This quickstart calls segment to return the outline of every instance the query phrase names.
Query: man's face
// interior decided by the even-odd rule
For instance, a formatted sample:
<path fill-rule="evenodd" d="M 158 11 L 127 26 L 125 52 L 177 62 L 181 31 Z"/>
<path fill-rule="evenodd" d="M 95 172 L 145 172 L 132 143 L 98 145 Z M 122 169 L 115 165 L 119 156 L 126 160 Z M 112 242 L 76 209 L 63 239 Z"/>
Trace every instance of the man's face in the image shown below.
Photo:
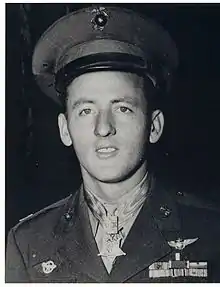
<path fill-rule="evenodd" d="M 68 99 L 67 102 L 67 119 L 62 115 L 59 116 L 59 125 L 62 139 L 65 145 L 69 145 L 72 143 L 79 161 L 82 170 L 86 171 L 93 177 L 103 182 L 117 182 L 121 181 L 140 167 L 145 162 L 143 161 L 146 143 L 149 134 L 148 130 L 147 113 L 148 108 L 143 89 L 143 79 L 133 74 L 129 74 L 120 72 L 105 71 L 85 74 L 78 77 L 70 84 L 67 90 Z"/>

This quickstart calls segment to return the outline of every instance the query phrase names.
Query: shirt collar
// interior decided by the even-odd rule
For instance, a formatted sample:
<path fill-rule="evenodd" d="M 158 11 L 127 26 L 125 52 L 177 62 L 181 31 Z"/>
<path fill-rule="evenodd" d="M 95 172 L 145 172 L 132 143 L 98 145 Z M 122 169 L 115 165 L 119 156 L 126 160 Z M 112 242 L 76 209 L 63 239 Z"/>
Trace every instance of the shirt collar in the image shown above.
<path fill-rule="evenodd" d="M 117 215 L 119 218 L 119 225 L 124 224 L 139 211 L 147 196 L 148 186 L 148 173 L 146 173 L 142 180 L 132 189 L 121 197 L 117 204 L 111 204 L 111 205 L 107 203 L 99 197 L 98 197 L 88 189 L 84 190 L 85 199 L 89 208 L 90 212 L 93 216 L 92 217 L 90 213 L 90 218 L 95 217 L 96 220 L 92 219 L 92 222 L 97 221 L 101 223 L 106 215 L 107 217 L 109 213 L 113 215 Z M 117 210 L 117 214 L 112 214 L 113 210 Z"/>

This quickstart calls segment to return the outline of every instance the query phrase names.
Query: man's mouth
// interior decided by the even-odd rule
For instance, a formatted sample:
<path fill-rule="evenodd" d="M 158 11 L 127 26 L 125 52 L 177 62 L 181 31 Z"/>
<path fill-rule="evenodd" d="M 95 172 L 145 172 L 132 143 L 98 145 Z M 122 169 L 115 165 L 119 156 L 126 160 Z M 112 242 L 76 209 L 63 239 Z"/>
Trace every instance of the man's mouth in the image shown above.
<path fill-rule="evenodd" d="M 112 146 L 107 146 L 109 147 L 101 147 L 96 149 L 97 156 L 100 158 L 106 158 L 114 156 L 117 154 L 118 150 L 117 148 Z"/>
<path fill-rule="evenodd" d="M 105 148 L 101 148 L 97 149 L 97 152 L 102 153 L 107 153 L 116 151 L 116 148 L 112 147 L 107 147 Z"/>

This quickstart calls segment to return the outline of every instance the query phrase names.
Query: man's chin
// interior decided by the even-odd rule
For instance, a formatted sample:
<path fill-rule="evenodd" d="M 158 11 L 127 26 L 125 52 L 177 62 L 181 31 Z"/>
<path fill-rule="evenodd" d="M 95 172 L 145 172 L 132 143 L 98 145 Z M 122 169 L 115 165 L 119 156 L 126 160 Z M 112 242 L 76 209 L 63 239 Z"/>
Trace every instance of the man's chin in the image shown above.
<path fill-rule="evenodd" d="M 127 178 L 129 173 L 124 173 L 118 172 L 117 174 L 115 169 L 114 172 L 111 173 L 110 171 L 105 173 L 103 172 L 97 173 L 92 175 L 95 179 L 101 182 L 106 183 L 118 183 L 123 181 Z"/>
<path fill-rule="evenodd" d="M 138 169 L 142 166 L 143 162 L 138 162 L 140 163 L 135 166 L 131 165 L 125 167 L 124 165 L 117 165 L 115 164 L 111 166 L 96 166 L 96 169 L 94 169 L 94 166 L 90 165 L 86 167 L 87 166 L 81 166 L 82 176 L 83 174 L 88 175 L 99 182 L 108 183 L 119 183 L 129 178 L 134 174 L 135 174 Z"/>
<path fill-rule="evenodd" d="M 123 181 L 125 179 L 120 177 L 115 177 L 109 178 L 111 177 L 107 177 L 103 178 L 96 178 L 97 180 L 103 183 L 109 184 L 114 183 L 118 183 Z"/>

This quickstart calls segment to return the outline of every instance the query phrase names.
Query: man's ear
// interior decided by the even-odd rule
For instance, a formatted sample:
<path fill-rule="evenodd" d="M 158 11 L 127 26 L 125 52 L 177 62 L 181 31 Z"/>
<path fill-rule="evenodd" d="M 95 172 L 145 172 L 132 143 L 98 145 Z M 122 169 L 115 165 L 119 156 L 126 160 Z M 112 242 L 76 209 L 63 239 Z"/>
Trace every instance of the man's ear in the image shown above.
<path fill-rule="evenodd" d="M 64 114 L 60 113 L 62 114 L 59 114 L 58 119 L 58 124 L 60 135 L 60 137 L 62 141 L 65 146 L 69 146 L 73 143 L 72 142 L 68 129 L 68 127 L 67 120 Z"/>
<path fill-rule="evenodd" d="M 159 110 L 155 110 L 152 114 L 152 121 L 150 135 L 150 143 L 156 143 L 158 141 L 162 134 L 164 125 L 164 117 L 163 113 Z"/>

